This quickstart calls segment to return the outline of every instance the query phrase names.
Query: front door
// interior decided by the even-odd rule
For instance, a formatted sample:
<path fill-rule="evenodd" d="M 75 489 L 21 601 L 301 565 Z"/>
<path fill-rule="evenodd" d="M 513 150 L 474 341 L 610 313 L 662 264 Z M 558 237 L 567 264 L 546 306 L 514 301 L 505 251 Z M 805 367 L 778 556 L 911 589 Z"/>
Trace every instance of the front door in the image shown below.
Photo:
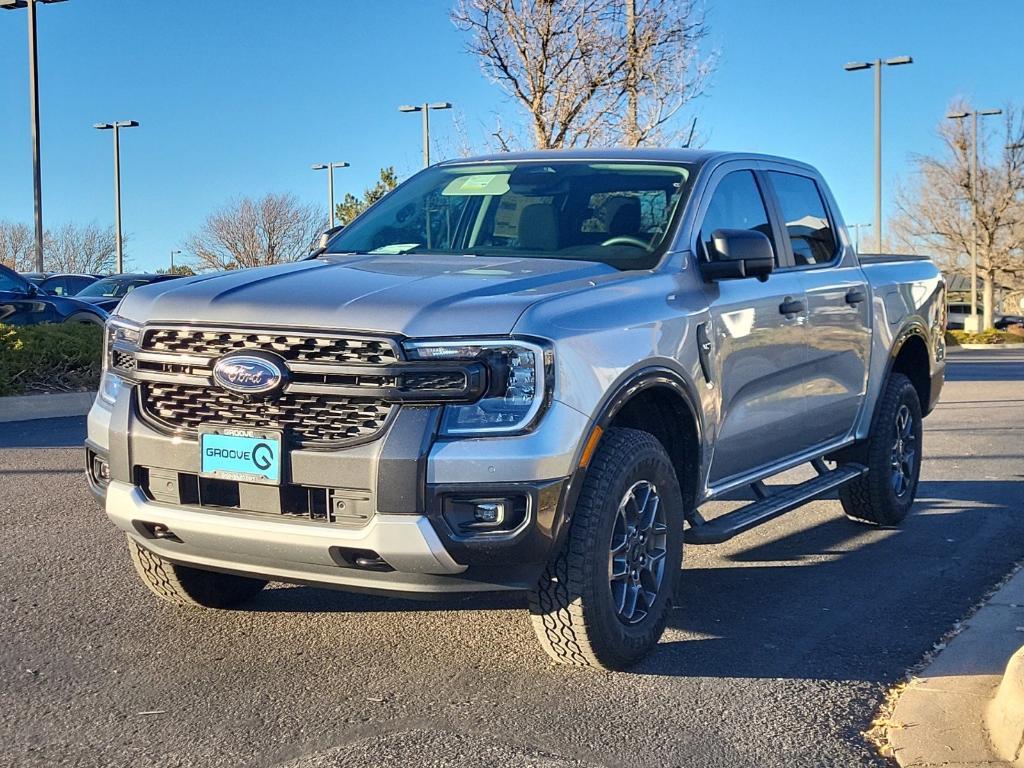
<path fill-rule="evenodd" d="M 803 442 L 804 385 L 806 374 L 806 306 L 799 274 L 784 271 L 771 274 L 764 283 L 754 278 L 725 280 L 707 284 L 711 330 L 713 379 L 718 387 L 719 413 L 709 477 L 711 485 L 746 474 L 795 454 Z M 703 216 L 700 231 L 699 258 L 715 258 L 710 236 L 716 229 L 754 229 L 767 235 L 772 242 L 779 265 L 778 235 L 770 221 L 757 176 L 750 169 L 723 171 L 715 184 Z"/>

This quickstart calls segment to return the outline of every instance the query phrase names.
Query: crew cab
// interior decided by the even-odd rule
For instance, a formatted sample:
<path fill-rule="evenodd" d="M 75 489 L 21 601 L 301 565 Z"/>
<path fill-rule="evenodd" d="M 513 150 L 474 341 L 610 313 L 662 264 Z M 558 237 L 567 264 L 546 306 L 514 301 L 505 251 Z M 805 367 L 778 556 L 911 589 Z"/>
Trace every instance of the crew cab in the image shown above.
<path fill-rule="evenodd" d="M 865 525 L 896 525 L 908 514 L 915 496 L 922 459 L 922 419 L 939 400 L 944 368 L 944 281 L 928 259 L 893 257 L 859 260 L 832 195 L 816 169 L 794 160 L 749 154 L 685 150 L 591 150 L 505 154 L 445 162 L 414 175 L 336 234 L 306 260 L 262 268 L 204 275 L 139 288 L 126 296 L 107 325 L 104 378 L 88 420 L 87 476 L 113 524 L 125 533 L 138 576 L 155 594 L 175 604 L 227 608 L 253 598 L 271 580 L 394 594 L 523 590 L 540 644 L 559 663 L 626 669 L 653 649 L 662 633 L 681 571 L 683 546 L 719 543 L 837 489 L 844 513 Z M 749 486 L 754 501 L 709 519 L 702 505 Z M 781 489 L 764 481 L 806 463 L 813 478 Z"/>

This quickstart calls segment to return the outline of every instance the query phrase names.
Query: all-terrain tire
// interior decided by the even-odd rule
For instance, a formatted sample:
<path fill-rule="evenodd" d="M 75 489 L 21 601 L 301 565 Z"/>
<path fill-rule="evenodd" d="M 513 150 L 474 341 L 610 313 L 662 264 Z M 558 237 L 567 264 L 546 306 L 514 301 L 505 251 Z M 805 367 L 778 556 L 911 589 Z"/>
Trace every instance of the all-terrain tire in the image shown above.
<path fill-rule="evenodd" d="M 840 488 L 839 495 L 843 508 L 848 517 L 857 521 L 882 526 L 897 526 L 908 514 L 915 498 L 920 472 L 922 452 L 922 411 L 917 392 L 908 378 L 899 372 L 889 376 L 877 406 L 867 441 L 856 449 L 850 459 L 868 466 L 868 473 Z M 914 450 L 913 458 L 909 462 L 897 461 L 908 450 Z M 896 475 L 896 463 L 904 467 L 902 482 Z M 910 420 L 902 427 L 904 417 Z"/>
<path fill-rule="evenodd" d="M 239 605 L 259 593 L 268 584 L 264 580 L 198 569 L 173 563 L 148 550 L 129 536 L 128 544 L 132 560 L 139 577 L 152 593 L 164 600 L 179 606 L 195 606 L 211 608 L 229 608 Z"/>
<path fill-rule="evenodd" d="M 683 500 L 675 470 L 662 444 L 648 432 L 614 427 L 605 432 L 588 469 L 573 514 L 565 543 L 554 555 L 529 597 L 531 620 L 540 643 L 556 662 L 571 665 L 616 670 L 630 667 L 644 657 L 660 640 L 670 611 L 682 562 L 684 517 Z M 619 504 L 632 493 L 640 494 L 654 486 L 654 507 L 663 511 L 658 526 L 657 549 L 651 549 L 650 562 L 654 562 L 655 552 L 665 552 L 655 599 L 643 598 L 643 617 L 628 624 L 617 602 L 627 587 L 620 582 L 610 583 L 613 560 L 612 545 L 625 527 Z M 651 533 L 645 545 L 643 538 L 629 551 L 642 553 L 643 546 L 654 546 L 655 535 Z M 620 589 L 618 599 L 613 590 Z"/>

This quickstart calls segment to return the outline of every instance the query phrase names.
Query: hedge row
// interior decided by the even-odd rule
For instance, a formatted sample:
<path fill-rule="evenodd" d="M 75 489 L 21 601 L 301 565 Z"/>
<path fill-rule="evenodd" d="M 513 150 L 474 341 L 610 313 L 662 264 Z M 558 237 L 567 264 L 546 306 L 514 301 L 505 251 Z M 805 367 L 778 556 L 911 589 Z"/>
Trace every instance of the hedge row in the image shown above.
<path fill-rule="evenodd" d="M 49 391 L 79 391 L 97 388 L 101 369 L 102 347 L 102 328 L 90 324 L 68 323 L 64 324 L 45 324 L 27 327 L 0 325 L 0 396 Z"/>
<path fill-rule="evenodd" d="M 951 330 L 946 332 L 946 340 L 947 346 L 957 346 L 963 344 L 973 344 L 996 345 L 1008 343 L 1024 343 L 1024 334 L 1016 330 L 1002 331 L 992 329 L 977 333 L 960 330 Z"/>

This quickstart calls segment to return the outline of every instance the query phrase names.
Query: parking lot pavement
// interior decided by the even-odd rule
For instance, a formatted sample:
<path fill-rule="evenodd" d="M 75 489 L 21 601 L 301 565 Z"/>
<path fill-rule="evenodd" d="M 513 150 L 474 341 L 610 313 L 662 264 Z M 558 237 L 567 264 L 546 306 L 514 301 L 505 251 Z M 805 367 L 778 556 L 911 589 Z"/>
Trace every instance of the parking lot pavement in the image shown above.
<path fill-rule="evenodd" d="M 1024 454 L 1024 353 L 954 353 L 942 403 L 926 423 L 926 463 L 915 512 L 900 530 L 870 529 L 844 520 L 837 501 L 823 500 L 718 547 L 688 548 L 677 607 L 658 651 L 633 673 L 598 674 L 551 666 L 534 641 L 521 596 L 483 596 L 424 603 L 285 586 L 268 590 L 243 610 L 225 612 L 178 610 L 158 602 L 136 581 L 122 540 L 89 496 L 80 472 L 84 418 L 2 425 L 0 436 L 0 766 L 399 766 L 884 766 L 861 736 L 888 686 L 931 647 L 1024 553 Z"/>

